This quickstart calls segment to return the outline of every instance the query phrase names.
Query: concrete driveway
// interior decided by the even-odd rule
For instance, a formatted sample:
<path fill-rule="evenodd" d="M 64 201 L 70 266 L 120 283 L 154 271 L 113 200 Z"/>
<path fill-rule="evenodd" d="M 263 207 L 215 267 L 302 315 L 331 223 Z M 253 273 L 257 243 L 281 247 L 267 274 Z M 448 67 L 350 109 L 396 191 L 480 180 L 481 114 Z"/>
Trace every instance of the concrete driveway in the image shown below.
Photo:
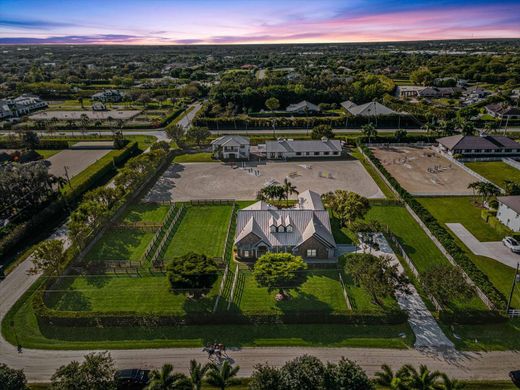
<path fill-rule="evenodd" d="M 520 255 L 512 252 L 509 248 L 505 247 L 501 241 L 495 242 L 481 242 L 460 223 L 447 223 L 446 224 L 457 236 L 473 253 L 477 255 L 491 258 L 513 268 L 516 268 L 517 263 L 520 262 Z"/>

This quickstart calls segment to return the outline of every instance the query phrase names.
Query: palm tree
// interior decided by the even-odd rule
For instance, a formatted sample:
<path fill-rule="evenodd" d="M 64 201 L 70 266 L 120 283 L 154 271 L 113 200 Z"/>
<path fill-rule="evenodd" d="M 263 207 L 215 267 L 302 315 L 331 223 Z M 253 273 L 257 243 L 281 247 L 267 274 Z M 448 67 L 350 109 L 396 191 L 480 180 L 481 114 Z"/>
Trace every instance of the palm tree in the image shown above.
<path fill-rule="evenodd" d="M 189 370 L 191 382 L 194 390 L 200 390 L 202 386 L 202 382 L 209 368 L 208 364 L 203 365 L 195 360 L 190 360 L 190 368 Z"/>
<path fill-rule="evenodd" d="M 362 132 L 365 137 L 368 137 L 368 143 L 370 143 L 372 137 L 373 137 L 377 136 L 377 132 L 374 125 L 371 123 L 370 123 L 363 125 L 361 128 Z"/>
<path fill-rule="evenodd" d="M 404 371 L 401 369 L 394 373 L 390 367 L 386 364 L 381 365 L 382 371 L 376 372 L 375 375 L 375 381 L 378 385 L 395 390 L 407 390 L 408 388 L 405 382 Z"/>
<path fill-rule="evenodd" d="M 237 375 L 239 370 L 239 366 L 234 367 L 226 360 L 219 366 L 215 364 L 211 364 L 207 373 L 206 379 L 209 384 L 223 390 L 230 384 L 230 380 Z"/>
<path fill-rule="evenodd" d="M 457 380 L 453 379 L 451 379 L 444 373 L 441 374 L 442 380 L 442 385 L 443 390 L 460 390 L 465 388 L 465 385 Z"/>
<path fill-rule="evenodd" d="M 191 381 L 184 374 L 178 373 L 173 373 L 173 365 L 169 364 L 164 364 L 160 370 L 153 370 L 150 374 L 150 380 L 148 385 L 146 386 L 146 390 L 192 390 Z"/>
<path fill-rule="evenodd" d="M 467 188 L 470 189 L 472 189 L 473 193 L 473 197 L 475 202 L 476 200 L 476 191 L 477 193 L 481 184 L 481 182 L 475 181 L 477 182 L 473 182 L 469 184 L 468 184 Z"/>
<path fill-rule="evenodd" d="M 403 373 L 406 377 L 406 381 L 410 389 L 421 390 L 437 390 L 439 386 L 438 385 L 438 380 L 441 376 L 441 373 L 437 371 L 432 372 L 428 369 L 426 365 L 420 365 L 418 372 L 413 366 L 409 365 L 405 365 L 402 367 Z"/>
<path fill-rule="evenodd" d="M 298 194 L 298 191 L 296 190 L 296 186 L 292 185 L 292 183 L 287 180 L 289 179 L 285 178 L 282 186 L 283 188 L 287 204 L 288 207 L 289 203 L 289 196 L 293 194 Z"/>

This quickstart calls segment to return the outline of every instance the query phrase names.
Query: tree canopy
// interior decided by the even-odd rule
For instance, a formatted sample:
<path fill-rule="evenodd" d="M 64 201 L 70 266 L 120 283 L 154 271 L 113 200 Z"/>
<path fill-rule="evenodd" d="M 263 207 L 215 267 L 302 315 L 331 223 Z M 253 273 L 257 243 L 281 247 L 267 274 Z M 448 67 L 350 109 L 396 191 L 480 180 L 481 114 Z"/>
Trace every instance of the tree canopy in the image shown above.
<path fill-rule="evenodd" d="M 280 294 L 284 295 L 284 287 L 293 287 L 303 282 L 302 271 L 307 269 L 307 265 L 300 256 L 295 256 L 289 253 L 266 253 L 257 260 L 254 266 L 253 274 L 258 284 L 271 290 L 278 289 Z"/>
<path fill-rule="evenodd" d="M 173 258 L 167 266 L 168 278 L 171 286 L 173 290 L 185 289 L 197 297 L 203 294 L 206 290 L 210 289 L 218 278 L 218 267 L 214 260 L 208 258 L 204 255 L 191 252 L 181 256 Z"/>

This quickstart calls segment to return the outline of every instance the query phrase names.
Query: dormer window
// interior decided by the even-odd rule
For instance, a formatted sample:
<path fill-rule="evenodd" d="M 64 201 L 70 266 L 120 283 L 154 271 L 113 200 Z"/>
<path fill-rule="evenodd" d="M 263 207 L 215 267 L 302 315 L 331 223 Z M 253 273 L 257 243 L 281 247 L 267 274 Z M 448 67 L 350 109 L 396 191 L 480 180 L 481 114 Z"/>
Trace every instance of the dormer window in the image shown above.
<path fill-rule="evenodd" d="M 293 232 L 293 228 L 292 225 L 288 225 L 287 227 L 286 225 L 286 232 L 290 233 Z"/>
<path fill-rule="evenodd" d="M 270 232 L 273 233 L 277 232 L 278 231 L 276 226 L 275 225 L 271 225 L 270 228 Z"/>

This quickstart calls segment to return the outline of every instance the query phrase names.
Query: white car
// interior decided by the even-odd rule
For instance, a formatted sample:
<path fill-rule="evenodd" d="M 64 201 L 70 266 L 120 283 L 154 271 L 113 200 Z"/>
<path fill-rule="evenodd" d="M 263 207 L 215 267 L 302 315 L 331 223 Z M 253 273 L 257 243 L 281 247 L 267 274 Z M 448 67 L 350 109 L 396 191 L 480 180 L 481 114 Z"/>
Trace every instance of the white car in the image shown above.
<path fill-rule="evenodd" d="M 502 241 L 505 246 L 509 248 L 512 252 L 516 253 L 520 253 L 520 243 L 512 237 L 508 236 L 502 240 Z"/>

